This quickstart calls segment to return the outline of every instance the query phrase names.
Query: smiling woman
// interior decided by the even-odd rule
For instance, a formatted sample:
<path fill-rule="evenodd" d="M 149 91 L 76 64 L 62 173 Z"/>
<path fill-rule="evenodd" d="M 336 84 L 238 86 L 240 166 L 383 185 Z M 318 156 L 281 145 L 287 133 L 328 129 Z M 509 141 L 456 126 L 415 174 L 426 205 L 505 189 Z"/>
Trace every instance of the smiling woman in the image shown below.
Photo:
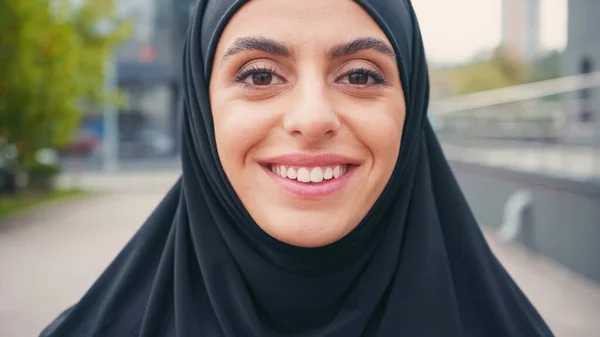
<path fill-rule="evenodd" d="M 252 217 L 263 230 L 277 239 L 297 246 L 314 247 L 329 244 L 348 234 L 369 211 L 389 180 L 398 156 L 405 113 L 405 104 L 395 52 L 383 31 L 361 7 L 349 1 L 322 5 L 323 11 L 292 2 L 271 3 L 267 1 L 255 1 L 248 4 L 233 16 L 221 35 L 214 57 L 222 62 L 211 71 L 210 94 L 217 148 L 223 168 L 236 193 Z M 274 17 L 261 24 L 266 12 Z M 287 13 L 297 13 L 291 19 Z M 354 23 L 349 28 L 347 19 Z"/>
<path fill-rule="evenodd" d="M 102 276 L 79 302 L 63 313 L 42 333 L 42 337 L 109 336 L 239 336 L 248 337 L 303 336 L 357 337 L 362 336 L 488 336 L 535 337 L 552 335 L 533 307 L 491 253 L 457 185 L 426 116 L 429 96 L 428 74 L 420 33 L 410 0 L 314 0 L 292 1 L 270 0 L 202 0 L 197 7 L 184 52 L 184 98 L 182 140 L 183 176 Z"/>

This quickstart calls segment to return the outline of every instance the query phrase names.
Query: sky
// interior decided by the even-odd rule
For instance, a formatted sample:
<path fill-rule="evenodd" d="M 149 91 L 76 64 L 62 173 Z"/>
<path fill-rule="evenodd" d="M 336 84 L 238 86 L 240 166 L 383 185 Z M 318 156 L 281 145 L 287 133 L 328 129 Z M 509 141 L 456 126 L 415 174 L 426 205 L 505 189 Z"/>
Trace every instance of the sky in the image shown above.
<path fill-rule="evenodd" d="M 501 0 L 412 0 L 421 28 L 427 54 L 432 61 L 442 63 L 453 63 L 467 61 L 479 51 L 497 46 L 501 40 Z M 567 0 L 540 0 L 540 24 L 541 44 L 543 49 L 562 49 L 566 46 L 567 26 Z"/>

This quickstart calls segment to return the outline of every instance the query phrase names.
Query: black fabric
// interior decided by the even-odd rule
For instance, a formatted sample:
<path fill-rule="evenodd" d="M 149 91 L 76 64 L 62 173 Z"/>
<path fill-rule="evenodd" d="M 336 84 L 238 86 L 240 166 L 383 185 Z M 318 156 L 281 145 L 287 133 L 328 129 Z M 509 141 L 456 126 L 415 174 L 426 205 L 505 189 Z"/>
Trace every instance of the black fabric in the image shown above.
<path fill-rule="evenodd" d="M 223 27 L 244 2 L 231 0 L 204 0 L 199 2 L 187 39 L 184 55 L 184 100 L 182 136 L 183 176 L 120 254 L 79 302 L 60 316 L 42 333 L 42 337 L 113 336 L 229 336 L 253 337 L 286 336 L 400 336 L 409 337 L 444 336 L 529 337 L 553 336 L 536 311 L 490 251 L 455 180 L 426 117 L 429 95 L 428 72 L 419 28 L 410 2 L 399 0 L 357 1 L 376 20 L 395 48 L 406 98 L 407 114 L 401 149 L 396 168 L 386 188 L 370 212 L 353 232 L 331 245 L 317 248 L 300 248 L 277 241 L 262 231 L 246 212 L 227 179 L 218 159 L 208 94 L 208 85 L 214 51 Z"/>

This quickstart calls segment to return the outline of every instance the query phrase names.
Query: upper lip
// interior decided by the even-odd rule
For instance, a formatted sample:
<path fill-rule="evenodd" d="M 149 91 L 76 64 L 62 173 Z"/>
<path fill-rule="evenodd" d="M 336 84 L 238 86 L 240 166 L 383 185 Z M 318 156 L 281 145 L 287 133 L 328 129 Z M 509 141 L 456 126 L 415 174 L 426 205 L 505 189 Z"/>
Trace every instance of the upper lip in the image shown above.
<path fill-rule="evenodd" d="M 350 165 L 359 165 L 360 161 L 354 158 L 337 154 L 328 153 L 316 154 L 290 153 L 266 158 L 259 160 L 259 163 L 264 164 L 273 164 L 289 166 L 306 166 L 310 167 L 317 166 Z"/>

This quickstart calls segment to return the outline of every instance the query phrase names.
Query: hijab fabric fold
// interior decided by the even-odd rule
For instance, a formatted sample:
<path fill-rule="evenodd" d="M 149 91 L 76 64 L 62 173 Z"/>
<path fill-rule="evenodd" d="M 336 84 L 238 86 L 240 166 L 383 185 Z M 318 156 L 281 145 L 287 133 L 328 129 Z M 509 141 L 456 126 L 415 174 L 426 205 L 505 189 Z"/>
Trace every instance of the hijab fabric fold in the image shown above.
<path fill-rule="evenodd" d="M 182 129 L 182 176 L 136 234 L 79 302 L 64 312 L 42 332 L 41 337 L 186 337 L 190 336 L 265 337 L 277 336 L 328 337 L 391 336 L 419 337 L 434 336 L 539 337 L 553 335 L 536 311 L 491 252 L 459 188 L 426 116 L 429 98 L 428 71 L 419 27 L 410 0 L 356 0 L 380 26 L 395 49 L 406 101 L 407 114 L 400 153 L 391 179 L 372 209 L 355 230 L 335 243 L 317 248 L 295 247 L 276 240 L 261 230 L 245 209 L 226 177 L 217 154 L 208 90 L 215 49 L 224 27 L 246 1 L 226 0 L 200 0 L 185 43 L 183 77 L 184 91 Z"/>

